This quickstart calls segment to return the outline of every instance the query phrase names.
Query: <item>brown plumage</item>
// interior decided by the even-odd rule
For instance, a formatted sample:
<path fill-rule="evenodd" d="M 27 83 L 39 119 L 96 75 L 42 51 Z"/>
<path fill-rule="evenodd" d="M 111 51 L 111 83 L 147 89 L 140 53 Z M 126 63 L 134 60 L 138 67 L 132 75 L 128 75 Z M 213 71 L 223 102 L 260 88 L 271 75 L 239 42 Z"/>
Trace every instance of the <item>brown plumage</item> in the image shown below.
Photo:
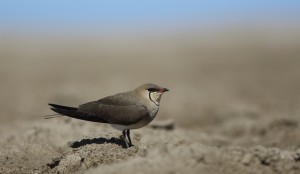
<path fill-rule="evenodd" d="M 54 104 L 48 104 L 53 107 L 51 109 L 55 112 L 62 115 L 82 120 L 111 124 L 114 127 L 122 131 L 124 140 L 127 147 L 132 146 L 129 129 L 135 129 L 140 128 L 150 123 L 155 117 L 158 111 L 161 97 L 163 93 L 169 90 L 154 84 L 146 84 L 139 87 L 132 91 L 121 93 L 103 98 L 99 100 L 86 103 L 79 106 L 78 108 L 74 107 L 65 106 Z M 127 143 L 126 137 L 127 133 L 128 142 Z"/>

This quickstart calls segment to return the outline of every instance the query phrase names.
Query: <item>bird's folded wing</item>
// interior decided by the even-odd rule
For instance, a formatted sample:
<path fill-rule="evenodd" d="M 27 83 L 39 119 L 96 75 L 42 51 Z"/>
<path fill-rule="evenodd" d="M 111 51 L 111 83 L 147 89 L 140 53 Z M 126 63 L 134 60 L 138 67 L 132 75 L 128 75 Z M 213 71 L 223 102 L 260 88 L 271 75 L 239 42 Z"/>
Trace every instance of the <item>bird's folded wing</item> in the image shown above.
<path fill-rule="evenodd" d="M 147 116 L 147 111 L 146 107 L 142 106 L 134 105 L 121 105 L 103 104 L 103 102 L 97 101 L 93 101 L 95 102 L 90 102 L 82 105 L 78 107 L 79 112 L 87 113 L 91 114 L 95 117 L 98 117 L 102 119 L 107 121 L 109 123 L 113 124 L 117 124 L 128 125 L 136 123 L 140 120 Z"/>
<path fill-rule="evenodd" d="M 132 92 L 124 92 L 126 93 L 121 93 L 114 95 L 103 98 L 97 101 L 98 102 L 102 104 L 108 105 L 121 106 L 122 106 L 136 105 L 141 102 L 139 101 L 137 96 Z"/>

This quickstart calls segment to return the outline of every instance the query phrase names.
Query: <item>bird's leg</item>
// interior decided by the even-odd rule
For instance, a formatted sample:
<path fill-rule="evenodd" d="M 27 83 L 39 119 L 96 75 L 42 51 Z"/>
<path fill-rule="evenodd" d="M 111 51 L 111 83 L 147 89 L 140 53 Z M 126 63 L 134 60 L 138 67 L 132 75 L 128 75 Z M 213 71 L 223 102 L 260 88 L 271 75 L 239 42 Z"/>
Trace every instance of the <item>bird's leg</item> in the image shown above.
<path fill-rule="evenodd" d="M 128 129 L 127 132 L 127 137 L 129 142 L 129 146 L 132 146 L 132 144 L 130 136 L 130 129 Z"/>
<path fill-rule="evenodd" d="M 122 138 L 125 143 L 127 148 L 129 148 L 129 146 L 126 136 L 126 130 L 123 130 L 122 133 Z"/>

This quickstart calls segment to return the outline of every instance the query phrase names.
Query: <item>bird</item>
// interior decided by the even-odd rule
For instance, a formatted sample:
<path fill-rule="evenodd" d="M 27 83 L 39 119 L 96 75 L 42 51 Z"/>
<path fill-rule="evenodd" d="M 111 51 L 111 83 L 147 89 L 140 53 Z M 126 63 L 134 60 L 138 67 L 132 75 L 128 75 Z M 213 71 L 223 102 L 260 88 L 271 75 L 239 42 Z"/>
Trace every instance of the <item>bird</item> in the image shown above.
<path fill-rule="evenodd" d="M 53 114 L 55 115 L 62 116 L 66 116 L 82 120 L 110 124 L 114 128 L 122 131 L 121 139 L 123 140 L 127 148 L 133 146 L 130 136 L 130 129 L 138 129 L 143 127 L 149 124 L 156 116 L 158 112 L 162 95 L 170 89 L 168 89 L 152 83 L 147 83 L 131 91 L 120 93 L 113 95 L 94 101 L 82 104 L 77 107 L 72 107 L 49 103 L 51 107 L 50 109 L 58 114 Z M 52 117 L 45 117 L 46 119 L 54 117 L 51 115 Z"/>

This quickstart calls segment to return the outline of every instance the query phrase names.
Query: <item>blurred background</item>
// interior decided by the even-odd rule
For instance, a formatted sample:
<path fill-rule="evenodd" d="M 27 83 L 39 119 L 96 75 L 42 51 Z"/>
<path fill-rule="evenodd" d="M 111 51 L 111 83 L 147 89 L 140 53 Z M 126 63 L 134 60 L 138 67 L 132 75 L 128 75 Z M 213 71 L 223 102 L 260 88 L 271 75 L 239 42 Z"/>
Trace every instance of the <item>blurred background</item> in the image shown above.
<path fill-rule="evenodd" d="M 270 118 L 291 118 L 299 120 L 300 88 L 300 1 L 293 0 L 277 1 L 239 1 L 235 0 L 223 1 L 157 1 L 83 1 L 29 0 L 27 1 L 0 1 L 0 8 L 0 123 L 9 124 L 17 120 L 41 119 L 43 115 L 52 114 L 46 103 L 55 103 L 74 106 L 120 92 L 131 90 L 144 83 L 150 82 L 159 84 L 170 89 L 163 97 L 160 111 L 157 119 L 174 119 L 177 125 L 188 128 L 204 128 L 212 125 L 216 126 L 228 119 L 237 121 L 246 117 L 254 122 Z"/>

